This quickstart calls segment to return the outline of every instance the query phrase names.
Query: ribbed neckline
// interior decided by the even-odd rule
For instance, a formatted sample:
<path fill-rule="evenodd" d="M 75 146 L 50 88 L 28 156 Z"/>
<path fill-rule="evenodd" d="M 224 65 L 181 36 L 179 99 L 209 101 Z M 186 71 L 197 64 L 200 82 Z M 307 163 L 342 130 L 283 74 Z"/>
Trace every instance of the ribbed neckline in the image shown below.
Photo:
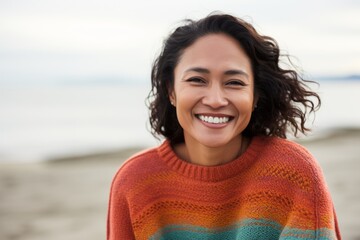
<path fill-rule="evenodd" d="M 232 161 L 222 165 L 216 166 L 202 166 L 189 163 L 179 158 L 174 151 L 170 143 L 167 139 L 163 144 L 159 146 L 158 153 L 162 160 L 173 170 L 188 178 L 203 181 L 208 181 L 212 182 L 224 180 L 232 177 L 238 174 L 248 167 L 252 162 L 256 160 L 256 157 L 264 145 L 264 138 L 260 137 L 254 137 L 251 141 L 248 147 L 244 153 L 236 159 Z"/>

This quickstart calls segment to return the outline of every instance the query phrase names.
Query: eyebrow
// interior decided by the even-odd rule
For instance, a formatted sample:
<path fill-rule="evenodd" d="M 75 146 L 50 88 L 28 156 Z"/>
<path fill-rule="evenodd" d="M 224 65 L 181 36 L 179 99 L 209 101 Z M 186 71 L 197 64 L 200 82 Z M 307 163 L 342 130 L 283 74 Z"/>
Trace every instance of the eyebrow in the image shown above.
<path fill-rule="evenodd" d="M 229 70 L 228 70 L 223 73 L 226 75 L 242 75 L 248 78 L 249 78 L 249 75 L 245 72 L 241 70 L 233 69 Z M 189 72 L 193 71 L 195 72 L 208 74 L 211 72 L 208 69 L 199 67 L 192 67 L 194 68 L 190 68 L 185 71 L 185 72 Z"/>

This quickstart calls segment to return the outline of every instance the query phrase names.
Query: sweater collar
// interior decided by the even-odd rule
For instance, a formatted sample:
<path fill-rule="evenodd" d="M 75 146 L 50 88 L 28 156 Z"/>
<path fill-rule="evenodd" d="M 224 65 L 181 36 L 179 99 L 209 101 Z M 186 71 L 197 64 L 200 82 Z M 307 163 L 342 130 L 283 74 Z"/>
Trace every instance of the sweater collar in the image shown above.
<path fill-rule="evenodd" d="M 158 148 L 158 153 L 161 158 L 171 169 L 188 178 L 201 181 L 205 181 L 214 182 L 224 180 L 235 176 L 239 174 L 243 171 L 247 169 L 253 162 L 255 162 L 260 151 L 264 145 L 264 141 L 265 141 L 263 137 L 253 137 L 248 147 L 244 153 L 240 156 L 232 161 L 222 165 L 216 166 L 202 166 L 189 163 L 179 158 L 174 151 L 171 145 L 169 140 L 165 140 Z"/>

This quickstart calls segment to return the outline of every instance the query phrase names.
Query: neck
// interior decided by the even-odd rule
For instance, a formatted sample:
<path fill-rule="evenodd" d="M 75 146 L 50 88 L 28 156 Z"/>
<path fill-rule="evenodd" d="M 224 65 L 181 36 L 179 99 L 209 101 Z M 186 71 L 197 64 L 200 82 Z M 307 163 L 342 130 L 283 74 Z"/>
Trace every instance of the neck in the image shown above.
<path fill-rule="evenodd" d="M 179 156 L 181 158 L 186 161 L 197 165 L 208 166 L 212 166 L 221 165 L 230 162 L 238 157 L 245 151 L 248 144 L 248 140 L 240 135 L 238 138 L 234 139 L 229 143 L 224 146 L 218 147 L 210 147 L 203 145 L 199 143 L 193 143 L 192 141 L 185 138 L 185 144 L 182 144 L 175 147 L 175 151 Z"/>

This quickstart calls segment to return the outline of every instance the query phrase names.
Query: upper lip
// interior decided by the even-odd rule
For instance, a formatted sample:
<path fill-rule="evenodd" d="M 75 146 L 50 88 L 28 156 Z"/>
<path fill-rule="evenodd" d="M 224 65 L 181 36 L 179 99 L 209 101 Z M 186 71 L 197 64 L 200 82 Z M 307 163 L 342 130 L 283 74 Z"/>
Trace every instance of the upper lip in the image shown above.
<path fill-rule="evenodd" d="M 198 116 L 202 115 L 203 116 L 220 117 L 227 117 L 229 118 L 234 117 L 228 114 L 218 113 L 198 113 L 194 115 Z"/>

